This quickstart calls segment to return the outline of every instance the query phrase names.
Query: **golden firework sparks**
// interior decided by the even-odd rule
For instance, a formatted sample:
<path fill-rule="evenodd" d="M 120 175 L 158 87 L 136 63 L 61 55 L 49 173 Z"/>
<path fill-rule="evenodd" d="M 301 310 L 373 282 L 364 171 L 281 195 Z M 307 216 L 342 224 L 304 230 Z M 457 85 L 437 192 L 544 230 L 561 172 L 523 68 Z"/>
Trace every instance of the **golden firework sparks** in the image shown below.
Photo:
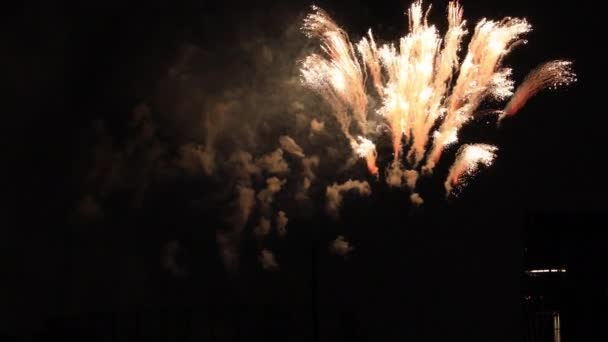
<path fill-rule="evenodd" d="M 421 1 L 415 1 L 408 10 L 409 32 L 395 44 L 377 45 L 371 30 L 356 45 L 356 51 L 345 32 L 322 10 L 316 7 L 305 19 L 303 30 L 310 37 L 318 37 L 321 42 L 322 53 L 309 55 L 302 64 L 301 72 L 304 84 L 316 91 L 331 105 L 334 115 L 355 153 L 366 160 L 371 174 L 378 175 L 378 168 L 375 164 L 377 154 L 374 142 L 366 135 L 368 96 L 366 92 L 366 81 L 370 81 L 378 94 L 380 106 L 374 110 L 387 124 L 391 132 L 394 160 L 388 171 L 386 179 L 392 186 L 411 182 L 402 182 L 406 174 L 431 173 L 446 147 L 458 142 L 458 131 L 477 114 L 479 106 L 485 99 L 504 100 L 512 96 L 499 118 L 515 114 L 529 98 L 544 88 L 568 84 L 576 81 L 570 62 L 562 61 L 549 62 L 532 71 L 515 93 L 510 69 L 502 66 L 503 59 L 532 27 L 525 19 L 507 17 L 499 21 L 483 19 L 476 24 L 463 61 L 459 63 L 459 54 L 466 32 L 462 6 L 455 0 L 448 5 L 448 29 L 442 38 L 436 27 L 427 22 L 428 9 L 424 10 Z M 495 148 L 488 145 L 467 145 L 460 153 L 450 173 L 459 176 L 460 167 L 487 161 L 488 155 L 494 156 Z M 402 170 L 403 142 L 410 147 L 404 159 L 408 170 Z M 354 139 L 350 128 L 354 120 L 359 131 L 358 141 Z M 474 155 L 483 158 L 476 161 Z"/>
<path fill-rule="evenodd" d="M 463 184 L 463 178 L 470 176 L 476 172 L 480 165 L 490 166 L 495 158 L 497 149 L 495 146 L 484 144 L 468 144 L 461 146 L 456 156 L 456 160 L 449 170 L 449 173 L 444 183 L 447 196 L 451 193 L 454 187 Z"/>
<path fill-rule="evenodd" d="M 557 60 L 544 63 L 530 72 L 523 82 L 517 89 L 511 99 L 507 104 L 500 118 L 516 114 L 525 104 L 530 98 L 543 89 L 550 87 L 556 88 L 561 86 L 568 85 L 576 81 L 576 76 L 571 69 L 572 62 L 568 61 Z"/>

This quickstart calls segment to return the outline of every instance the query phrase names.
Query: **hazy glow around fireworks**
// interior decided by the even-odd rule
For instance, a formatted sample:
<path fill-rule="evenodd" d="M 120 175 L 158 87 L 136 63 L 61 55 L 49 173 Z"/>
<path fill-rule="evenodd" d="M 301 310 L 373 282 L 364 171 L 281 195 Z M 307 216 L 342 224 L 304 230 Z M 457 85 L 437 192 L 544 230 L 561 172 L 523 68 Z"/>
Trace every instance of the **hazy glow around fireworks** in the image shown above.
<path fill-rule="evenodd" d="M 323 53 L 310 55 L 303 62 L 301 72 L 304 84 L 319 93 L 330 105 L 343 133 L 356 153 L 366 160 L 371 174 L 378 175 L 378 167 L 374 164 L 377 156 L 374 143 L 366 137 L 367 107 L 369 100 L 365 84 L 368 79 L 376 91 L 381 104 L 375 111 L 391 130 L 394 159 L 387 172 L 386 182 L 394 186 L 412 182 L 402 182 L 405 172 L 420 170 L 429 175 L 438 162 L 445 147 L 458 142 L 458 131 L 474 118 L 481 103 L 488 98 L 500 101 L 513 96 L 514 83 L 511 77 L 511 69 L 502 66 L 503 59 L 531 28 L 525 19 L 507 17 L 499 21 L 483 19 L 477 23 L 470 40 L 463 61 L 459 64 L 459 54 L 466 31 L 462 8 L 458 2 L 450 2 L 448 6 L 448 30 L 442 38 L 435 26 L 428 23 L 421 1 L 415 1 L 408 10 L 409 33 L 396 44 L 377 45 L 371 31 L 356 44 L 358 54 L 344 31 L 338 27 L 324 11 L 316 7 L 305 19 L 303 29 L 308 36 L 320 38 Z M 529 98 L 544 88 L 568 84 L 576 80 L 568 61 L 554 61 L 544 64 L 530 73 L 502 112 L 498 111 L 501 119 L 518 111 Z M 470 154 L 485 151 L 485 156 L 494 155 L 488 145 L 471 145 L 462 151 L 464 159 L 460 163 L 473 160 Z M 354 120 L 361 135 L 356 141 L 350 126 Z M 403 155 L 404 144 L 409 147 L 407 154 Z M 401 170 L 403 161 L 408 170 Z"/>

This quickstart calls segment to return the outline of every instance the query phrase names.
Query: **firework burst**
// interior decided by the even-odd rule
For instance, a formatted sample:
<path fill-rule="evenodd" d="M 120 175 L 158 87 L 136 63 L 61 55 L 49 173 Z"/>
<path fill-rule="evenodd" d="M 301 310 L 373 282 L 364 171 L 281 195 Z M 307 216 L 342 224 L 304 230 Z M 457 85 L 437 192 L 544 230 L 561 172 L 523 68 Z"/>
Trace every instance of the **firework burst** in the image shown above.
<path fill-rule="evenodd" d="M 489 98 L 499 101 L 510 100 L 504 109 L 495 111 L 500 119 L 515 114 L 533 95 L 545 88 L 565 85 L 576 81 L 569 61 L 548 62 L 533 70 L 515 92 L 510 68 L 503 67 L 503 59 L 532 27 L 525 19 L 507 17 L 499 21 L 483 19 L 476 25 L 462 61 L 458 58 L 467 32 L 461 4 L 450 1 L 447 12 L 448 28 L 442 38 L 436 27 L 427 22 L 428 9 L 424 9 L 421 1 L 415 1 L 408 10 L 409 32 L 395 44 L 385 44 L 378 46 L 371 31 L 356 44 L 352 44 L 347 35 L 324 11 L 316 7 L 305 19 L 303 29 L 308 36 L 320 38 L 322 53 L 309 55 L 303 62 L 301 70 L 303 83 L 320 94 L 330 105 L 343 133 L 355 153 L 366 160 L 369 171 L 376 176 L 380 172 L 375 163 L 377 155 L 374 143 L 367 135 L 368 112 L 385 122 L 390 129 L 394 160 L 387 170 L 386 181 L 393 186 L 407 185 L 413 192 L 419 173 L 430 174 L 440 159 L 443 151 L 447 146 L 457 143 L 459 130 L 479 114 L 478 108 L 483 101 Z M 488 145 L 463 145 L 446 181 L 446 192 L 450 192 L 461 176 L 471 174 L 479 163 L 490 165 L 494 157 L 496 148 Z M 366 82 L 371 82 L 379 99 L 380 107 L 368 111 L 369 97 L 366 91 Z M 352 133 L 350 125 L 354 122 L 358 133 Z M 417 203 L 423 200 L 416 193 Z"/>

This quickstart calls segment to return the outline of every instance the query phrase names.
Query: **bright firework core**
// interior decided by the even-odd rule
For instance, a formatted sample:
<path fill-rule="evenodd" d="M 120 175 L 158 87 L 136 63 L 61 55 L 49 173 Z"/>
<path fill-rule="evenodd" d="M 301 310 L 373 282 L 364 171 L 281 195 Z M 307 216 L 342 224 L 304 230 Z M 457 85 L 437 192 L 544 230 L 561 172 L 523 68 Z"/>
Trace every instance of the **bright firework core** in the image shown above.
<path fill-rule="evenodd" d="M 303 30 L 308 36 L 320 39 L 322 52 L 312 54 L 303 61 L 301 71 L 304 84 L 319 93 L 330 106 L 343 134 L 356 154 L 365 159 L 371 174 L 378 175 L 379 170 L 375 163 L 377 154 L 370 127 L 382 124 L 388 125 L 391 134 L 394 159 L 387 172 L 386 181 L 393 186 L 407 185 L 413 192 L 418 174 L 431 174 L 446 147 L 458 142 L 458 131 L 477 115 L 480 104 L 488 98 L 498 101 L 510 100 L 502 110 L 496 110 L 500 119 L 513 115 L 524 105 L 529 98 L 544 88 L 566 85 L 576 80 L 569 61 L 553 61 L 545 63 L 532 71 L 515 91 L 510 68 L 502 67 L 502 60 L 532 27 L 525 19 L 508 18 L 498 21 L 483 19 L 476 25 L 463 60 L 459 61 L 459 54 L 466 31 L 462 7 L 455 1 L 448 5 L 448 30 L 442 38 L 434 25 L 429 24 L 421 1 L 417 1 L 408 9 L 409 33 L 394 44 L 377 45 L 371 31 L 354 46 L 344 31 L 322 10 L 316 7 L 304 20 Z M 448 195 L 464 176 L 471 175 L 481 163 L 487 167 L 493 162 L 496 147 L 484 144 L 462 146 L 444 184 Z M 380 103 L 379 108 L 368 108 L 370 95 L 366 86 L 370 82 Z M 416 202 L 421 203 L 420 197 L 415 193 Z"/>

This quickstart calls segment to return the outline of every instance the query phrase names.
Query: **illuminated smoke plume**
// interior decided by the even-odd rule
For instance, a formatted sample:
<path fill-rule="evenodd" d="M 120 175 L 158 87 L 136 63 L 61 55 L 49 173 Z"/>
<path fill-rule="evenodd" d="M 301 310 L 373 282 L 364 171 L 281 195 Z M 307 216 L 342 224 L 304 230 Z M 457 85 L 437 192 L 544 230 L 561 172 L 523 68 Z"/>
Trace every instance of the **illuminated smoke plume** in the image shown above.
<path fill-rule="evenodd" d="M 276 221 L 277 232 L 280 237 L 284 237 L 287 233 L 287 225 L 289 220 L 285 212 L 280 210 L 277 214 Z"/>
<path fill-rule="evenodd" d="M 310 123 L 310 127 L 311 133 L 315 133 L 317 134 L 323 131 L 325 125 L 323 121 L 320 121 L 315 118 L 313 118 Z"/>
<path fill-rule="evenodd" d="M 260 252 L 258 259 L 263 269 L 267 271 L 275 271 L 279 269 L 279 266 L 276 260 L 274 255 L 270 250 L 264 249 Z"/>
<path fill-rule="evenodd" d="M 262 240 L 264 238 L 269 234 L 270 234 L 270 220 L 264 217 L 260 217 L 260 221 L 257 226 L 253 229 L 253 233 L 258 240 Z"/>
<path fill-rule="evenodd" d="M 544 63 L 530 72 L 526 77 L 522 83 L 516 90 L 513 96 L 506 106 L 500 118 L 516 114 L 525 104 L 530 98 L 540 91 L 546 88 L 551 87 L 555 88 L 571 84 L 576 81 L 576 76 L 571 69 L 571 62 L 558 60 Z"/>
<path fill-rule="evenodd" d="M 350 244 L 349 242 L 345 240 L 344 236 L 338 236 L 331 244 L 329 248 L 331 253 L 344 257 L 348 256 L 354 249 Z"/>
<path fill-rule="evenodd" d="M 253 158 L 251 154 L 247 152 L 239 151 L 235 151 L 229 158 L 228 162 L 230 169 L 233 173 L 235 178 L 239 184 L 251 184 L 251 175 L 259 175 L 261 171 L 259 167 L 253 162 Z"/>
<path fill-rule="evenodd" d="M 430 175 L 439 161 L 445 148 L 458 142 L 458 131 L 481 113 L 478 109 L 485 100 L 502 101 L 512 98 L 503 111 L 496 110 L 501 116 L 512 115 L 534 94 L 547 86 L 571 83 L 576 79 L 570 68 L 570 62 L 560 61 L 548 62 L 532 72 L 513 95 L 514 83 L 511 78 L 511 69 L 502 66 L 504 58 L 532 28 L 525 19 L 507 17 L 499 21 L 484 19 L 478 22 L 474 29 L 461 62 L 460 53 L 467 30 L 462 8 L 456 0 L 449 3 L 447 14 L 448 28 L 443 36 L 427 21 L 428 9 L 423 8 L 421 1 L 415 1 L 408 10 L 409 32 L 395 44 L 377 45 L 371 30 L 354 47 L 346 33 L 334 23 L 327 13 L 316 7 L 306 18 L 302 29 L 309 37 L 319 39 L 322 51 L 308 56 L 300 65 L 303 84 L 318 93 L 329 104 L 345 138 L 358 156 L 365 159 L 371 174 L 378 175 L 379 171 L 375 163 L 377 156 L 375 144 L 366 133 L 370 133 L 369 124 L 388 126 L 392 141 L 393 161 L 387 168 L 385 180 L 389 185 L 398 187 L 406 185 L 413 193 L 420 173 Z M 379 101 L 369 101 L 371 96 L 366 93 L 366 82 L 370 82 Z M 379 103 L 378 107 L 371 110 L 369 119 L 366 110 L 368 103 Z M 422 199 L 419 195 L 409 197 L 415 204 L 420 204 Z M 360 134 L 354 134 L 350 123 L 354 123 Z"/>
<path fill-rule="evenodd" d="M 288 173 L 290 170 L 289 166 L 283 157 L 283 150 L 279 148 L 274 151 L 268 154 L 263 156 L 256 160 L 256 164 L 262 169 L 268 172 L 268 173 L 282 175 Z"/>
<path fill-rule="evenodd" d="M 206 176 L 210 176 L 214 173 L 217 166 L 215 161 L 216 153 L 215 143 L 220 131 L 225 123 L 224 116 L 230 106 L 223 104 L 218 104 L 214 106 L 215 112 L 211 115 L 206 115 L 203 123 L 203 127 L 205 132 L 205 145 L 190 143 L 180 146 L 179 152 L 180 156 L 178 163 L 179 166 L 191 175 L 195 175 L 201 170 Z"/>
<path fill-rule="evenodd" d="M 191 175 L 195 175 L 201 171 L 207 176 L 211 176 L 214 172 L 215 166 L 214 162 L 215 154 L 214 150 L 206 148 L 200 145 L 189 143 L 181 146 L 179 151 L 180 157 L 178 161 L 179 166 Z"/>
<path fill-rule="evenodd" d="M 416 184 L 418 177 L 418 172 L 415 170 L 404 170 L 403 175 L 406 184 L 409 188 L 413 190 L 416 186 Z"/>
<path fill-rule="evenodd" d="M 251 176 L 259 176 L 261 172 L 260 168 L 253 162 L 253 158 L 250 153 L 239 150 L 231 154 L 227 162 L 233 176 L 236 181 L 235 192 L 237 198 L 234 204 L 234 212 L 229 221 L 232 230 L 222 230 L 217 232 L 216 238 L 222 259 L 225 267 L 228 271 L 233 273 L 237 271 L 239 255 L 238 250 L 240 245 L 241 235 L 252 213 L 256 203 L 256 196 L 255 191 L 252 187 Z"/>
<path fill-rule="evenodd" d="M 386 179 L 387 184 L 394 187 L 400 187 L 403 185 L 407 185 L 408 188 L 413 190 L 415 188 L 419 175 L 418 171 L 414 170 L 405 170 L 393 163 L 389 169 L 387 170 Z"/>
<path fill-rule="evenodd" d="M 238 260 L 239 256 L 238 249 L 240 244 L 241 234 L 252 212 L 255 205 L 255 191 L 250 187 L 243 185 L 238 185 L 236 190 L 237 194 L 236 208 L 234 213 L 230 220 L 232 230 L 221 230 L 216 233 L 216 239 L 222 260 L 227 271 L 232 272 L 236 272 L 238 265 Z"/>
<path fill-rule="evenodd" d="M 294 139 L 288 136 L 281 136 L 279 139 L 280 145 L 283 150 L 291 154 L 301 158 L 304 158 L 305 156 L 301 147 L 296 143 Z"/>
<path fill-rule="evenodd" d="M 363 182 L 356 180 L 349 180 L 341 184 L 334 183 L 334 184 L 326 188 L 326 209 L 328 214 L 334 218 L 338 218 L 339 214 L 339 209 L 343 200 L 343 195 L 348 192 L 352 190 L 359 193 L 359 195 L 363 196 L 367 196 L 371 195 L 371 188 L 368 183 L 369 182 L 363 181 Z"/>
<path fill-rule="evenodd" d="M 309 178 L 305 177 L 304 177 L 301 182 L 299 186 L 299 188 L 295 195 L 295 199 L 301 201 L 309 199 L 308 194 L 308 192 L 312 184 L 311 180 Z"/>
<path fill-rule="evenodd" d="M 320 160 L 318 156 L 314 155 L 313 156 L 307 157 L 302 159 L 303 175 L 307 178 L 313 181 L 316 177 L 314 171 L 314 169 L 318 167 L 320 162 Z"/>
<path fill-rule="evenodd" d="M 484 144 L 475 144 L 471 145 L 467 144 L 462 146 L 461 146 L 456 156 L 456 160 L 450 169 L 444 185 L 446 190 L 446 195 L 450 194 L 455 186 L 463 184 L 466 178 L 472 175 L 476 172 L 480 165 L 489 166 L 491 165 L 496 155 L 497 148 L 495 146 Z"/>
<path fill-rule="evenodd" d="M 315 155 L 301 159 L 302 165 L 302 179 L 298 189 L 295 196 L 296 200 L 304 200 L 308 199 L 308 191 L 316 177 L 314 170 L 319 166 L 320 160 L 318 156 Z"/>
<path fill-rule="evenodd" d="M 424 202 L 423 198 L 417 193 L 412 193 L 410 196 L 410 201 L 415 205 L 419 206 L 423 204 Z"/>
<path fill-rule="evenodd" d="M 268 210 L 273 201 L 275 194 L 281 190 L 282 185 L 284 185 L 286 181 L 285 180 L 281 180 L 276 177 L 271 177 L 266 180 L 266 187 L 257 194 L 257 198 L 260 203 L 261 208 L 266 211 Z"/>

